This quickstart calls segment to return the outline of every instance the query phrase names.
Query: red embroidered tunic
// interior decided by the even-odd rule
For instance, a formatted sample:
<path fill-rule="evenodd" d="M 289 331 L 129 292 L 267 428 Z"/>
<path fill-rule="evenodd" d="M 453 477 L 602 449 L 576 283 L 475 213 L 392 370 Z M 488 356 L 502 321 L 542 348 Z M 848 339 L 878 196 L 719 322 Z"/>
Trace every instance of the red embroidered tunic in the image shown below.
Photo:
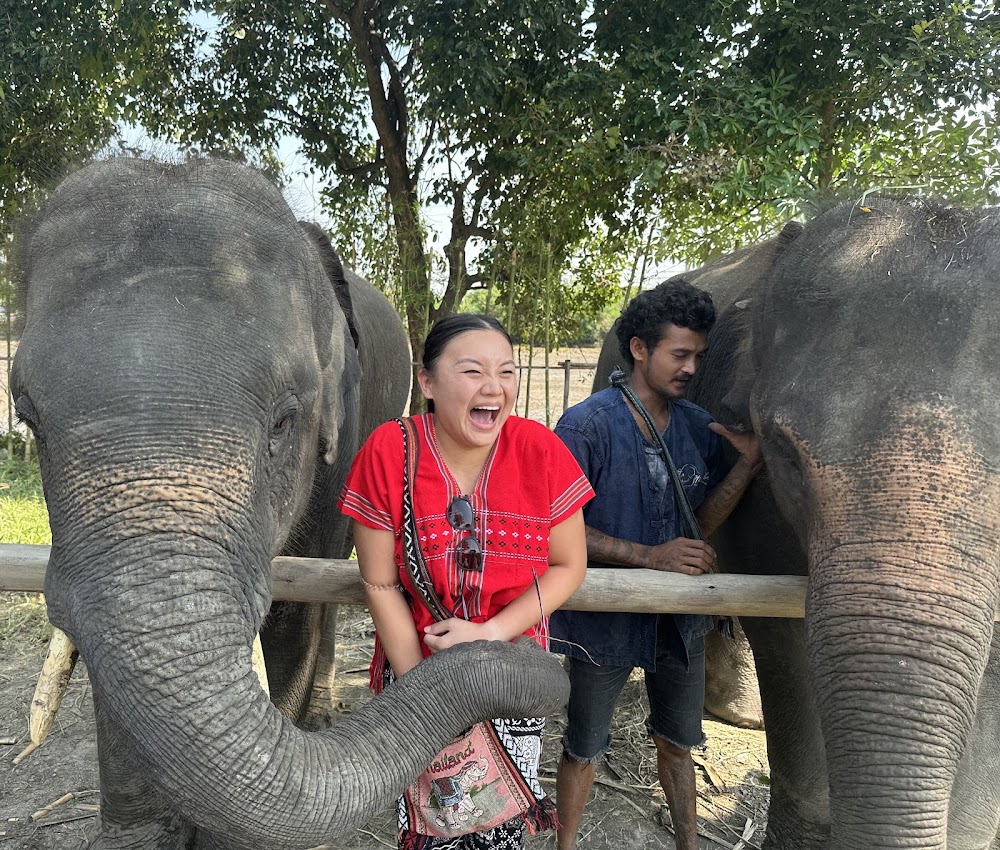
<path fill-rule="evenodd" d="M 414 510 L 421 548 L 436 590 L 445 606 L 458 616 L 481 624 L 518 596 L 548 569 L 549 530 L 580 509 L 595 494 L 575 459 L 560 439 L 541 423 L 511 415 L 505 423 L 472 493 L 463 494 L 441 455 L 435 439 L 432 414 L 413 417 L 420 444 L 419 462 L 413 487 Z M 422 641 L 424 627 L 435 621 L 414 590 L 404 566 L 402 527 L 403 523 L 403 443 L 399 425 L 394 420 L 375 429 L 354 460 L 338 504 L 343 513 L 370 527 L 392 531 L 395 536 L 395 557 L 402 583 L 413 600 L 410 606 L 425 658 L 431 653 Z M 450 501 L 457 495 L 467 495 L 474 511 L 476 534 L 484 553 L 482 573 L 458 569 L 453 546 L 466 532 L 452 529 L 445 514 Z M 377 639 L 371 672 L 373 689 L 380 691 L 384 655 Z M 547 614 L 544 621 L 525 632 L 547 648 Z"/>

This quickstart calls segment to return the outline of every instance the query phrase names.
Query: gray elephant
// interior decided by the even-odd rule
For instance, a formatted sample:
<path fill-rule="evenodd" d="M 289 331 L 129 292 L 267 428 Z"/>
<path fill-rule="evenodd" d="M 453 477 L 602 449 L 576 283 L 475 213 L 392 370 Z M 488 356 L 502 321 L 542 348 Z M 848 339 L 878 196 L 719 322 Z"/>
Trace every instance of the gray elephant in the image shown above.
<path fill-rule="evenodd" d="M 93 683 L 101 778 L 101 818 L 89 846 L 104 849 L 217 847 L 308 848 L 324 842 L 388 805 L 446 742 L 479 718 L 549 714 L 564 702 L 568 688 L 558 663 L 543 653 L 508 644 L 475 644 L 438 654 L 333 730 L 307 733 L 293 724 L 321 706 L 333 667 L 333 612 L 315 605 L 271 605 L 270 560 L 279 553 L 343 558 L 350 550 L 347 525 L 334 500 L 358 445 L 375 425 L 401 412 L 409 389 L 410 357 L 400 320 L 383 296 L 344 269 L 319 229 L 299 226 L 276 188 L 259 173 L 228 162 L 199 160 L 177 165 L 122 159 L 92 164 L 64 181 L 19 240 L 18 275 L 25 293 L 26 325 L 14 363 L 11 386 L 17 412 L 37 436 L 53 541 L 45 588 L 50 619 L 78 646 Z M 260 628 L 273 704 L 251 670 L 251 646 Z"/>
<path fill-rule="evenodd" d="M 809 575 L 806 621 L 743 619 L 753 649 L 763 698 L 771 773 L 771 801 L 764 847 L 785 850 L 858 850 L 870 848 L 977 850 L 996 846 L 1000 814 L 1000 660 L 994 625 L 1000 579 L 1000 218 L 996 211 L 962 211 L 907 198 L 834 206 L 804 227 L 791 222 L 779 237 L 685 277 L 715 293 L 722 312 L 689 395 L 729 427 L 753 428 L 762 438 L 767 469 L 713 541 L 724 569 L 748 573 Z"/>

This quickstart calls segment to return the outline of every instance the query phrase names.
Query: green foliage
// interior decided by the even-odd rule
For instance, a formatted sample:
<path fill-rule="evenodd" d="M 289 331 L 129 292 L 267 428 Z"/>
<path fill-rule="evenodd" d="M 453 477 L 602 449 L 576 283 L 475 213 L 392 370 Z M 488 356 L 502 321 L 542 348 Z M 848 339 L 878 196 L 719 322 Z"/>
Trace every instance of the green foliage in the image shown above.
<path fill-rule="evenodd" d="M 24 437 L 15 431 L 14 456 L 8 456 L 8 434 L 0 434 L 0 489 L 7 495 L 19 498 L 42 499 L 42 491 L 41 476 L 37 456 L 33 455 L 28 460 L 24 460 Z"/>
<path fill-rule="evenodd" d="M 390 208 L 384 191 L 377 191 L 372 186 L 364 197 L 356 196 L 354 204 L 342 206 L 343 199 L 334 188 L 327 187 L 322 190 L 322 198 L 327 209 L 340 211 L 335 217 L 333 240 L 344 263 L 378 287 L 401 312 L 404 307 L 405 294 L 401 289 L 400 256 L 394 245 L 394 228 Z"/>
<path fill-rule="evenodd" d="M 0 488 L 0 513 L 4 517 L 0 521 L 0 541 L 7 543 L 50 545 L 51 539 L 48 518 L 44 503 L 26 498 L 20 499 L 6 495 Z"/>
<path fill-rule="evenodd" d="M 998 150 L 991 117 L 996 108 L 1000 21 L 990 4 L 979 2 L 900 2 L 783 3 L 671 2 L 672 15 L 638 15 L 643 4 L 595 4 L 595 44 L 616 77 L 610 84 L 624 92 L 615 111 L 625 147 L 637 153 L 640 180 L 659 194 L 663 228 L 660 250 L 693 263 L 755 239 L 814 198 L 829 192 L 862 194 L 868 188 L 906 185 L 972 204 L 994 202 L 998 194 Z"/>
<path fill-rule="evenodd" d="M 558 317 L 554 330 L 549 337 L 550 347 L 587 347 L 600 346 L 604 337 L 621 311 L 621 288 L 611 292 L 612 298 L 601 306 L 590 302 L 581 308 L 567 310 L 566 314 Z M 503 291 L 473 290 L 464 297 L 459 313 L 493 313 L 506 322 L 506 317 L 497 309 L 503 305 L 488 300 L 492 294 L 503 297 Z M 511 335 L 516 345 L 528 345 L 533 340 L 542 345 L 546 339 L 537 333 L 536 322 L 529 321 L 515 322 Z M 586 292 L 585 286 L 578 283 L 574 290 Z M 601 293 L 605 298 L 608 293 Z"/>
<path fill-rule="evenodd" d="M 608 243 L 596 237 L 557 246 L 538 238 L 532 239 L 525 233 L 511 243 L 499 245 L 480 261 L 492 271 L 492 284 L 476 298 L 479 309 L 499 316 L 516 341 L 551 348 L 567 345 L 592 336 L 596 319 L 610 306 L 618 303 L 624 257 L 602 250 Z"/>
<path fill-rule="evenodd" d="M 153 5 L 121 0 L 87 3 L 14 3 L 6 33 L 7 82 L 0 83 L 0 124 L 11 152 L 0 164 L 3 216 L 57 163 L 84 155 L 103 143 L 120 116 L 184 146 L 211 151 L 242 151 L 251 161 L 275 165 L 270 152 L 285 133 L 300 137 L 309 172 L 329 187 L 322 195 L 346 261 L 384 287 L 407 318 L 415 345 L 430 319 L 458 308 L 467 291 L 486 288 L 489 301 L 525 335 L 556 344 L 615 300 L 616 276 L 629 275 L 638 253 L 696 264 L 758 238 L 828 193 L 857 194 L 879 187 L 908 186 L 971 204 L 997 201 L 1000 152 L 993 124 L 1000 73 L 1000 17 L 985 0 L 782 2 L 775 0 L 476 0 L 380 3 L 369 0 L 301 4 L 285 0 L 161 0 Z M 432 207 L 445 209 L 451 223 L 436 256 L 425 223 Z"/>
<path fill-rule="evenodd" d="M 68 166 L 94 154 L 113 137 L 116 121 L 133 115 L 140 91 L 159 86 L 182 69 L 170 65 L 161 47 L 186 37 L 179 18 L 187 3 L 168 0 L 153 3 L 109 2 L 93 3 L 68 0 L 21 0 L 5 4 L 0 39 L 0 142 L 3 148 L 0 158 L 0 236 L 6 235 L 22 209 L 41 191 L 62 176 Z"/>
<path fill-rule="evenodd" d="M 51 545 L 51 537 L 37 463 L 26 463 L 22 460 L 2 459 L 0 463 L 0 543 Z M 12 640 L 36 642 L 46 642 L 51 634 L 43 598 L 39 594 L 16 593 L 0 593 L 0 645 Z"/>
<path fill-rule="evenodd" d="M 2 459 L 0 463 L 0 542 L 50 545 L 51 537 L 43 495 L 40 475 L 37 464 L 17 459 Z"/>

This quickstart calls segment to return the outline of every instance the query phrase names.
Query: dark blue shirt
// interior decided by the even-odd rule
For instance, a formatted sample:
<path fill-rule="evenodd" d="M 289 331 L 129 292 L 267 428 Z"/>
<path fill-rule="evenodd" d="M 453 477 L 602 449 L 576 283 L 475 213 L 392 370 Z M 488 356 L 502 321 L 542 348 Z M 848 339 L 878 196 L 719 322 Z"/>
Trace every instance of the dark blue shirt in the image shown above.
<path fill-rule="evenodd" d="M 597 494 L 583 509 L 586 525 L 610 536 L 652 546 L 687 534 L 665 464 L 656 448 L 643 436 L 619 388 L 606 388 L 565 411 L 554 430 L 570 448 Z M 551 616 L 551 637 L 570 643 L 553 643 L 552 650 L 601 664 L 654 669 L 657 629 L 669 629 L 674 653 L 686 664 L 689 645 L 714 627 L 713 616 L 572 611 L 559 610 Z M 686 400 L 671 401 L 668 425 L 663 436 L 693 509 L 697 510 L 710 490 L 723 479 L 727 471 L 722 438 L 707 427 L 713 419 L 705 410 Z M 588 569 L 616 566 L 589 560 Z"/>

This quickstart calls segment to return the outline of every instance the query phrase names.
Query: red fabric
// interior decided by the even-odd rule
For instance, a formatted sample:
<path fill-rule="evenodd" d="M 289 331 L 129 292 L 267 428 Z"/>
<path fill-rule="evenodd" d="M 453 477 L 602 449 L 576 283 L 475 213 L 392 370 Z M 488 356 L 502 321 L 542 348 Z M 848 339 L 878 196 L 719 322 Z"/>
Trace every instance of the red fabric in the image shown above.
<path fill-rule="evenodd" d="M 438 450 L 433 430 L 433 415 L 413 417 L 420 443 L 419 463 L 413 489 L 414 510 L 422 549 L 435 587 L 446 607 L 472 622 L 485 622 L 528 587 L 548 569 L 549 528 L 562 522 L 593 497 L 593 491 L 573 456 L 558 437 L 541 423 L 513 416 L 506 422 L 473 492 L 468 495 L 476 518 L 476 535 L 484 552 L 482 573 L 459 571 L 453 553 L 455 533 L 444 514 L 452 498 L 462 493 Z M 389 421 L 374 431 L 354 460 L 338 505 L 345 514 L 368 526 L 392 531 L 395 536 L 395 556 L 403 586 L 415 596 L 403 565 L 402 514 L 403 488 L 403 444 L 399 424 Z M 419 636 L 434 619 L 421 602 L 410 604 Z M 374 689 L 380 690 L 381 676 L 377 668 L 383 656 L 377 643 L 372 669 Z M 525 633 L 547 645 L 547 620 Z M 431 652 L 422 644 L 425 658 Z"/>

